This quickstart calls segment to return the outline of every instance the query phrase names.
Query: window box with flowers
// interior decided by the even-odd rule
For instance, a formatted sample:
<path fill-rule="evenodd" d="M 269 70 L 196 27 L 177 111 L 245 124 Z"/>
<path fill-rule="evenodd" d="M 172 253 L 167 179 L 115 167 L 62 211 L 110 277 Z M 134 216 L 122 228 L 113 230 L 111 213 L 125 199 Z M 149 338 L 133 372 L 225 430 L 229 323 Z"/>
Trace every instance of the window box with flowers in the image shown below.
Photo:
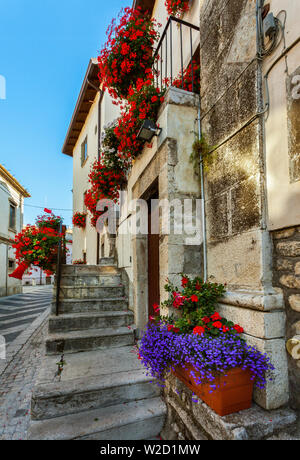
<path fill-rule="evenodd" d="M 174 314 L 167 316 L 150 317 L 150 321 L 142 338 L 139 350 L 139 358 L 154 378 L 158 379 L 158 384 L 163 384 L 167 373 L 171 371 L 194 392 L 194 396 L 201 399 L 221 416 L 249 408 L 252 402 L 252 392 L 254 383 L 259 389 L 264 387 L 270 372 L 274 369 L 267 355 L 263 354 L 254 347 L 249 346 L 240 335 L 244 330 L 240 326 L 231 322 L 220 316 L 216 309 L 217 300 L 226 292 L 224 286 L 209 282 L 203 283 L 201 279 L 197 277 L 193 280 L 183 275 L 181 291 L 170 283 L 164 287 L 169 294 L 169 298 L 162 306 L 174 309 Z M 155 305 L 154 309 L 158 313 L 160 309 L 159 305 Z"/>
<path fill-rule="evenodd" d="M 84 260 L 82 259 L 79 259 L 75 260 L 71 263 L 74 265 L 85 265 L 88 263 Z"/>

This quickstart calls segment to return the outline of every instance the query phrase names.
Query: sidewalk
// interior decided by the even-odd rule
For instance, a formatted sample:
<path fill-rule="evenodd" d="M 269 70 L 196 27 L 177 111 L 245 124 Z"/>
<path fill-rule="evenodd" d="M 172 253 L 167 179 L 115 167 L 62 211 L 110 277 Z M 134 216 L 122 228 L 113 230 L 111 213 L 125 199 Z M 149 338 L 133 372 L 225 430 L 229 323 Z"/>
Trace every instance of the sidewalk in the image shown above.
<path fill-rule="evenodd" d="M 27 436 L 27 432 L 30 420 L 30 409 L 32 390 L 34 386 L 38 371 L 41 365 L 45 349 L 44 343 L 47 330 L 47 322 L 44 321 L 42 325 L 37 329 L 17 354 L 0 377 L 0 440 L 24 440 Z"/>

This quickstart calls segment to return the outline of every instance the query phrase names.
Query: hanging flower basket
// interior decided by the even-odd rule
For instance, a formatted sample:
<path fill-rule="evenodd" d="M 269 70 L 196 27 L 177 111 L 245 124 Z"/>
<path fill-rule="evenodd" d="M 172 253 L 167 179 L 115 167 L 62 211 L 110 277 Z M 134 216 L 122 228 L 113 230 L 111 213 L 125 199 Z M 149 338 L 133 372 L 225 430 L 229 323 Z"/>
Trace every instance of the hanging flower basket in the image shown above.
<path fill-rule="evenodd" d="M 127 98 L 130 87 L 135 85 L 138 78 L 144 78 L 145 74 L 151 69 L 154 63 L 153 51 L 155 43 L 159 39 L 159 34 L 156 29 L 157 25 L 156 21 L 140 9 L 125 8 L 121 12 L 120 17 L 118 22 L 113 20 L 107 32 L 108 39 L 98 58 L 99 68 L 99 78 L 105 90 L 107 88 L 110 94 L 114 98 Z"/>
<path fill-rule="evenodd" d="M 181 16 L 190 9 L 190 0 L 165 0 L 165 4 L 168 14 L 171 15 L 179 17 Z"/>
<path fill-rule="evenodd" d="M 220 416 L 224 416 L 233 413 L 250 408 L 252 403 L 252 396 L 254 383 L 251 379 L 251 373 L 249 369 L 243 369 L 239 367 L 230 369 L 224 374 L 220 374 L 211 382 L 207 383 L 197 384 L 196 378 L 200 378 L 200 374 L 195 369 L 192 365 L 188 364 L 184 366 L 178 366 L 171 372 L 180 380 Z M 215 385 L 216 388 L 213 392 L 210 386 Z"/>
<path fill-rule="evenodd" d="M 15 254 L 16 260 L 19 264 L 15 271 L 8 276 L 21 280 L 25 272 L 31 265 L 40 268 L 48 275 L 53 274 L 56 270 L 58 246 L 59 242 L 63 239 L 63 246 L 65 246 L 65 235 L 59 231 L 60 225 L 62 220 L 59 216 L 55 216 L 51 211 L 45 208 L 45 212 L 52 215 L 39 216 L 36 221 L 36 225 L 34 226 L 27 225 L 20 233 L 15 236 L 13 247 L 16 251 Z"/>
<path fill-rule="evenodd" d="M 73 217 L 73 219 L 72 221 L 74 226 L 81 228 L 85 228 L 86 226 L 86 220 L 87 214 L 85 213 L 76 212 Z"/>

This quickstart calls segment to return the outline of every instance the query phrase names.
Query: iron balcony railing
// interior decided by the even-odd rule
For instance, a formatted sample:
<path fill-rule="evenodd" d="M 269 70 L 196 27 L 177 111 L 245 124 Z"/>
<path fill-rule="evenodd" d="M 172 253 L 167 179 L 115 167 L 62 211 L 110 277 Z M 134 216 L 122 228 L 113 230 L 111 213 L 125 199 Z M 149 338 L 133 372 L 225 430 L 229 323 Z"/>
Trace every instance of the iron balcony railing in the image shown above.
<path fill-rule="evenodd" d="M 167 80 L 171 86 L 175 78 L 181 77 L 181 85 L 184 89 L 184 70 L 189 64 L 191 65 L 192 85 L 192 90 L 194 93 L 195 81 L 194 83 L 193 60 L 195 51 L 199 44 L 200 40 L 199 33 L 201 32 L 199 27 L 176 17 L 170 16 L 161 37 L 154 54 L 155 60 L 153 68 L 156 86 L 161 88 L 161 89 L 167 86 Z M 174 43 L 176 44 L 176 49 L 173 49 Z M 195 41 L 196 32 L 198 35 Z M 178 42 L 179 44 L 179 50 L 177 47 Z"/>

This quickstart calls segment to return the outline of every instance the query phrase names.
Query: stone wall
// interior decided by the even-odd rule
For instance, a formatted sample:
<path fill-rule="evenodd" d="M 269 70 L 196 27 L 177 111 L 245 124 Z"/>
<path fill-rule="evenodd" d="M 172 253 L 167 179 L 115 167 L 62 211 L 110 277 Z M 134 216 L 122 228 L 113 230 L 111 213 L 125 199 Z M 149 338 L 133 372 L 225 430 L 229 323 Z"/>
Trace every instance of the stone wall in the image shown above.
<path fill-rule="evenodd" d="M 296 335 L 300 335 L 300 226 L 285 229 L 273 232 L 274 254 L 274 284 L 281 288 L 283 292 L 286 311 L 286 336 L 287 340 L 292 338 Z M 290 386 L 290 402 L 292 407 L 300 409 L 300 359 L 295 359 L 290 355 L 288 355 L 289 378 Z"/>
<path fill-rule="evenodd" d="M 222 315 L 244 327 L 246 340 L 268 354 L 276 368 L 273 382 L 268 384 L 264 391 L 255 392 L 254 400 L 265 409 L 274 409 L 287 403 L 288 397 L 288 383 L 284 331 L 285 314 L 282 294 L 272 285 L 272 242 L 266 224 L 267 212 L 265 194 L 264 119 L 260 114 L 263 110 L 262 75 L 261 63 L 256 57 L 256 2 L 252 0 L 230 0 L 225 2 L 218 0 L 203 0 L 201 4 L 200 23 L 201 99 L 201 117 L 202 131 L 210 147 L 210 157 L 205 169 L 205 189 L 208 259 L 208 274 L 210 279 L 227 285 L 228 293 L 219 306 Z"/>
<path fill-rule="evenodd" d="M 218 415 L 204 403 L 193 395 L 192 391 L 172 374 L 168 377 L 164 391 L 164 397 L 167 404 L 167 415 L 165 424 L 161 434 L 163 439 L 172 440 L 253 440 L 268 439 L 275 435 L 281 431 L 291 432 L 294 430 L 296 417 L 294 412 L 288 408 L 277 409 L 271 413 L 255 405 L 249 409 L 222 417 Z"/>

